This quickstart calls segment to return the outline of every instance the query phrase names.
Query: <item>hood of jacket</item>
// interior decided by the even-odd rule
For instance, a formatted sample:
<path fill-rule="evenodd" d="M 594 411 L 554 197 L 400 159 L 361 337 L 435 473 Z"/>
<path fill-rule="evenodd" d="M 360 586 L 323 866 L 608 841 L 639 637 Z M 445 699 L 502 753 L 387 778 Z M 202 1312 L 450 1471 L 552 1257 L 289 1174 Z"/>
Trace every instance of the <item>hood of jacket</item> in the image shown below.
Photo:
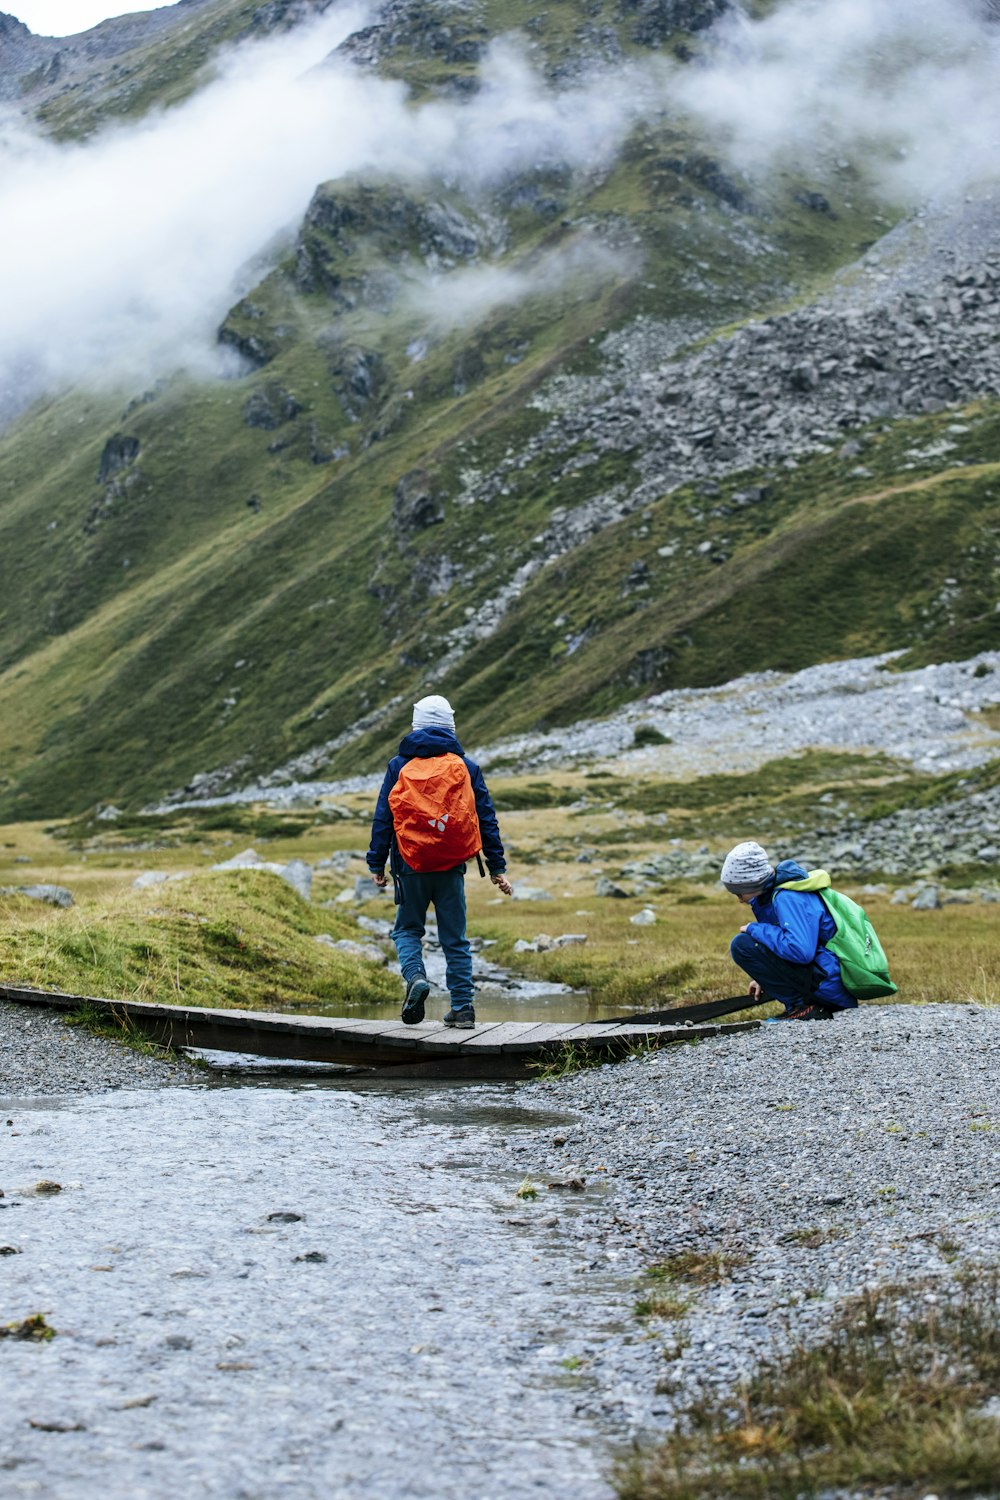
<path fill-rule="evenodd" d="M 780 861 L 776 866 L 774 882 L 771 888 L 772 892 L 775 887 L 789 881 L 798 881 L 808 879 L 810 872 L 801 866 L 797 861 L 790 859 Z"/>
<path fill-rule="evenodd" d="M 462 747 L 455 734 L 442 726 L 431 726 L 411 731 L 401 742 L 398 754 L 405 759 L 417 757 L 426 758 L 452 753 L 460 756 L 464 755 Z"/>

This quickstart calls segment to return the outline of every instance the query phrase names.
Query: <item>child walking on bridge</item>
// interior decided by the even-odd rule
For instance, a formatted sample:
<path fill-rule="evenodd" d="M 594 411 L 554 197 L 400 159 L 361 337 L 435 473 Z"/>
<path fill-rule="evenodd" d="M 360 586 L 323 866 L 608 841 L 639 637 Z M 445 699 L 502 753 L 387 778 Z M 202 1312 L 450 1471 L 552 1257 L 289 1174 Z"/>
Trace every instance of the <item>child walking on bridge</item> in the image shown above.
<path fill-rule="evenodd" d="M 466 755 L 456 736 L 454 713 L 446 697 L 431 694 L 414 704 L 411 733 L 402 740 L 398 754 L 389 762 L 374 814 L 367 863 L 376 885 L 386 886 L 385 866 L 388 859 L 398 908 L 393 936 L 405 986 L 401 1019 L 409 1026 L 423 1021 L 429 988 L 422 947 L 428 906 L 434 904 L 440 941 L 446 958 L 446 981 L 452 1002 L 443 1024 L 460 1028 L 475 1027 L 471 948 L 466 934 L 465 863 L 483 853 L 493 882 L 505 895 L 512 895 L 495 811 L 480 767 Z"/>

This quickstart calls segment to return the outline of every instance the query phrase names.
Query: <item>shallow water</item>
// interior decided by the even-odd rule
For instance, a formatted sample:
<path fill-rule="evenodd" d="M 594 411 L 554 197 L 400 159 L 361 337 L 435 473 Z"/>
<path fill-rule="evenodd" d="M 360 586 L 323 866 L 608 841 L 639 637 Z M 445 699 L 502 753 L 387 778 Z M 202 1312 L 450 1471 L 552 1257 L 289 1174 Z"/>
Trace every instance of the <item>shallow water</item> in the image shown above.
<path fill-rule="evenodd" d="M 490 961 L 487 949 L 473 952 L 473 975 L 477 1019 L 482 1022 L 505 1021 L 525 1021 L 581 1023 L 602 1020 L 619 1012 L 622 1006 L 594 1001 L 587 992 L 549 981 L 534 980 L 513 974 Z M 427 1009 L 429 1019 L 445 1014 L 450 1004 L 445 980 L 446 962 L 436 936 L 436 927 L 430 921 L 424 944 L 425 971 L 432 987 Z M 398 1017 L 402 995 L 402 984 L 400 980 L 400 1001 L 381 1005 L 371 1003 L 350 1014 L 375 1019 L 394 1019 Z M 390 972 L 397 972 L 395 961 L 390 959 Z"/>
<path fill-rule="evenodd" d="M 330 1086 L 300 1081 L 282 1086 L 200 1087 L 56 1100 L 4 1100 L 0 1242 L 22 1252 L 0 1257 L 0 1323 L 42 1311 L 58 1335 L 46 1345 L 1 1341 L 0 1492 L 75 1500 L 137 1500 L 178 1494 L 260 1500 L 285 1493 L 308 1500 L 433 1497 L 437 1500 L 516 1500 L 530 1496 L 607 1500 L 614 1428 L 595 1417 L 594 1376 L 569 1371 L 564 1361 L 598 1365 L 629 1297 L 622 1278 L 580 1277 L 581 1246 L 564 1232 L 577 1208 L 562 1194 L 524 1203 L 513 1196 L 521 1175 L 500 1144 L 520 1132 L 553 1129 L 561 1117 L 521 1107 L 509 1087 Z M 32 1191 L 41 1178 L 62 1184 L 57 1195 Z"/>

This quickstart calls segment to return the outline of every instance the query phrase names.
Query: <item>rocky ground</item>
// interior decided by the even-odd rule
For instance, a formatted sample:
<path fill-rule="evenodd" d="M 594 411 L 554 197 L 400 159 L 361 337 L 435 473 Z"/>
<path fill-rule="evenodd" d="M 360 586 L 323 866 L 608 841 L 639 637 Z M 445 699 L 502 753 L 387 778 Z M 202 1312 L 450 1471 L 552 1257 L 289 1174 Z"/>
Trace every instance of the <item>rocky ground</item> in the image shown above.
<path fill-rule="evenodd" d="M 1000 1010 L 948 1005 L 864 1007 L 825 1025 L 774 1024 L 522 1090 L 523 1101 L 576 1113 L 575 1125 L 511 1141 L 510 1151 L 537 1182 L 584 1179 L 586 1196 L 599 1191 L 574 1230 L 586 1244 L 587 1273 L 598 1276 L 612 1265 L 639 1268 L 685 1252 L 720 1252 L 731 1261 L 728 1273 L 708 1287 L 672 1286 L 691 1306 L 678 1320 L 647 1324 L 660 1349 L 660 1396 L 649 1391 L 648 1350 L 631 1346 L 614 1352 L 593 1399 L 625 1398 L 638 1425 L 651 1409 L 662 1424 L 703 1385 L 724 1389 L 748 1374 L 756 1362 L 795 1341 L 818 1338 L 843 1300 L 868 1288 L 924 1279 L 947 1280 L 962 1266 L 996 1265 L 1000 1253 L 1000 1179 L 995 1142 L 1000 1123 L 1000 1089 L 992 1059 L 1000 1039 Z M 547 1189 L 540 1214 L 555 1196 Z"/>
<path fill-rule="evenodd" d="M 190 1080 L 195 1075 L 191 1065 L 174 1058 L 162 1058 L 136 1051 L 111 1040 L 96 1036 L 83 1027 L 69 1026 L 60 1013 L 0 1000 L 0 1099 L 71 1094 L 95 1094 L 110 1090 L 155 1086 Z"/>
<path fill-rule="evenodd" d="M 618 713 L 542 734 L 520 736 L 471 751 L 486 769 L 543 774 L 567 768 L 602 767 L 620 774 L 676 779 L 754 771 L 772 761 L 817 749 L 885 756 L 920 771 L 942 773 L 970 770 L 998 756 L 1000 737 L 981 716 L 997 704 L 1000 691 L 1000 653 L 989 652 L 964 662 L 938 664 L 910 672 L 892 671 L 892 655 L 822 664 L 796 673 L 760 672 L 714 688 L 674 690 L 636 702 Z M 943 866 L 993 862 L 998 848 L 993 831 L 1000 823 L 1000 788 L 957 795 L 932 807 L 902 810 L 884 818 L 865 821 L 851 815 L 845 804 L 830 794 L 812 825 L 790 830 L 798 857 L 859 878 L 870 870 L 905 879 L 932 879 Z M 188 799 L 181 794 L 163 804 L 195 807 L 258 801 L 286 807 L 348 792 L 377 790 L 380 776 L 328 783 L 276 777 L 219 798 Z M 664 851 L 625 873 L 642 878 L 715 878 L 726 849 L 689 846 L 663 832 Z M 660 732 L 665 742 L 636 748 L 636 732 L 647 727 Z"/>
<path fill-rule="evenodd" d="M 556 1299 L 533 1309 L 539 1334 L 516 1356 L 528 1389 L 547 1360 L 554 1373 L 544 1389 L 572 1387 L 572 1410 L 581 1430 L 615 1432 L 621 1441 L 656 1441 L 701 1386 L 723 1392 L 792 1343 L 820 1339 L 844 1301 L 867 1288 L 913 1282 L 930 1298 L 962 1269 L 995 1265 L 1000 1251 L 1000 1180 L 994 1139 L 1000 1124 L 1000 1088 L 993 1062 L 1000 1039 L 1000 1010 L 971 1006 L 869 1006 L 819 1025 L 774 1024 L 515 1089 L 468 1085 L 454 1162 L 492 1184 L 495 1220 L 534 1253 L 537 1282 L 531 1296 Z M 0 1051 L 5 1102 L 22 1130 L 25 1100 L 53 1094 L 175 1083 L 183 1073 L 65 1028 L 58 1017 L 0 1005 Z M 450 1116 L 446 1095 L 430 1086 L 405 1105 L 418 1141 L 405 1146 L 430 1173 L 428 1128 Z M 721 1275 L 654 1284 L 645 1269 L 678 1254 L 721 1268 Z M 60 1401 L 99 1436 L 108 1421 L 75 1386 L 49 1400 L 66 1422 Z M 229 1089 L 213 1108 L 228 1122 L 217 1147 L 224 1155 L 240 1112 L 239 1094 Z M 347 1112 L 393 1113 L 399 1104 L 358 1092 Z M 664 1318 L 635 1310 L 655 1290 L 668 1290 L 675 1307 Z M 403 1182 L 382 1129 L 383 1169 L 401 1192 Z M 198 1351 L 198 1338 L 173 1336 L 172 1349 Z M 529 1179 L 538 1196 L 513 1198 L 513 1185 Z M 202 1134 L 196 1157 L 211 1163 L 215 1147 Z M 307 1090 L 301 1098 L 314 1114 L 322 1097 Z M 586 1494 L 611 1495 L 592 1475 Z M 200 1232 L 215 1243 L 203 1206 Z M 214 1264 L 173 1275 L 208 1275 Z"/>

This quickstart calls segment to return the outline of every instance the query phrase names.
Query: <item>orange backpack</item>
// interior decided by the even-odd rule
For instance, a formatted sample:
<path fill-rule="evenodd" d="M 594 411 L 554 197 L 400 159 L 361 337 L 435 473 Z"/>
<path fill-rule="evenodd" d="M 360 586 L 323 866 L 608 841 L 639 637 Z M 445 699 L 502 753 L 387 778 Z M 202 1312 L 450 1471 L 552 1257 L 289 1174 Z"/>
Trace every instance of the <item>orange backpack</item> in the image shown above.
<path fill-rule="evenodd" d="M 450 752 L 440 756 L 411 758 L 402 768 L 389 797 L 397 844 L 402 857 L 413 870 L 422 873 L 448 870 L 472 858 L 482 846 L 474 794 L 468 769 L 460 756 Z"/>

